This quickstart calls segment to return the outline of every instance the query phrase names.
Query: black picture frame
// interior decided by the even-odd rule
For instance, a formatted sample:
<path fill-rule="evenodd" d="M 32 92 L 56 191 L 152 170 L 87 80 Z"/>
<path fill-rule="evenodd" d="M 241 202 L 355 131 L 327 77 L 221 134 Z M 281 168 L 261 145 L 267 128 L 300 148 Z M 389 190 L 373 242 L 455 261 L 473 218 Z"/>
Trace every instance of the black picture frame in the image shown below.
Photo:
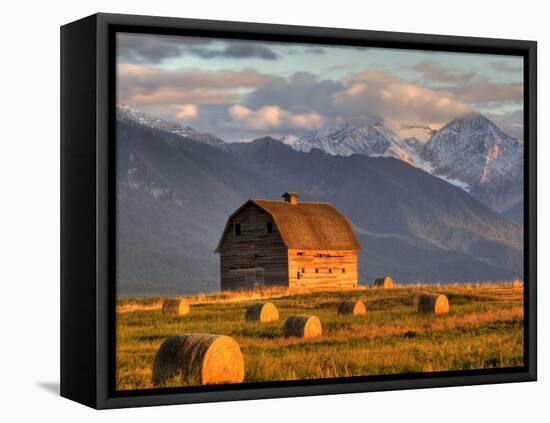
<path fill-rule="evenodd" d="M 537 378 L 537 345 L 536 190 L 537 90 L 537 43 L 526 41 L 342 29 L 142 16 L 99 13 L 61 27 L 61 395 L 94 408 L 111 408 L 345 393 L 533 381 Z M 118 31 L 160 34 L 171 34 L 324 44 L 334 44 L 460 52 L 511 54 L 524 57 L 525 187 L 525 229 L 524 366 L 520 368 L 358 377 L 309 381 L 257 383 L 180 388 L 154 389 L 118 392 L 114 388 L 115 354 L 115 261 L 116 257 L 115 184 L 115 58 L 114 35 Z"/>

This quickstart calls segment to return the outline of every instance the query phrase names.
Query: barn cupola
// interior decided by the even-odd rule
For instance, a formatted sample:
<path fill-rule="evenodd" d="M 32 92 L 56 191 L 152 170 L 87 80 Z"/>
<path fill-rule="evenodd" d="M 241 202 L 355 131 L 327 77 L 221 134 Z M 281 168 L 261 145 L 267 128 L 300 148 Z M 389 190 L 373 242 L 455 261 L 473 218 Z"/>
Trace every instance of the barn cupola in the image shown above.
<path fill-rule="evenodd" d="M 285 192 L 282 196 L 286 202 L 287 202 L 292 205 L 293 205 L 297 204 L 298 200 L 297 199 L 299 195 L 299 193 L 297 192 Z"/>

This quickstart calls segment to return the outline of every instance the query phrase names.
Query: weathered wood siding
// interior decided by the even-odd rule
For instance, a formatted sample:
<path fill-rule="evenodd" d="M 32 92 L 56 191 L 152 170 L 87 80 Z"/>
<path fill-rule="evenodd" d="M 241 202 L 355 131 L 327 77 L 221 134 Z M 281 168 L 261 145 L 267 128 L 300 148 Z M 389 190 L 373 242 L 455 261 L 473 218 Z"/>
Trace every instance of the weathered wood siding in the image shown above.
<path fill-rule="evenodd" d="M 304 288 L 327 287 L 345 288 L 357 286 L 358 282 L 357 263 L 357 252 L 353 250 L 326 250 L 288 249 L 289 276 L 289 284 L 290 288 Z"/>
<path fill-rule="evenodd" d="M 221 283 L 221 290 L 252 288 L 251 283 L 254 279 L 261 284 L 260 276 L 263 272 L 263 284 L 267 286 L 279 285 L 288 286 L 288 262 L 287 249 L 271 216 L 255 205 L 249 205 L 243 209 L 231 220 L 229 229 L 225 235 L 220 247 Z M 241 223 L 241 235 L 235 235 L 232 224 Z M 272 233 L 267 233 L 267 221 L 273 222 Z M 255 274 L 259 277 L 250 277 Z"/>

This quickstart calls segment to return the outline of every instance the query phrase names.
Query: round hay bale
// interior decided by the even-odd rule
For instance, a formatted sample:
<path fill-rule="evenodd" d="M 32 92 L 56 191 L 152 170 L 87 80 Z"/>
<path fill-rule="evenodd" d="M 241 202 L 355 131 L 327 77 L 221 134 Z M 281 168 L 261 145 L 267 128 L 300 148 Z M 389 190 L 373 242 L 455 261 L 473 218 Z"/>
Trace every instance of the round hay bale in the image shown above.
<path fill-rule="evenodd" d="M 322 328 L 321 323 L 318 317 L 314 316 L 306 315 L 296 315 L 294 316 L 289 316 L 286 321 L 284 327 L 284 333 L 285 337 L 291 337 L 293 336 L 305 338 L 309 338 L 316 337 L 322 335 Z"/>
<path fill-rule="evenodd" d="M 389 288 L 393 287 L 393 279 L 389 276 L 385 276 L 375 279 L 375 280 L 373 284 L 373 287 L 378 288 Z"/>
<path fill-rule="evenodd" d="M 365 304 L 361 300 L 354 301 L 356 300 L 348 300 L 340 303 L 337 311 L 338 315 L 345 315 L 362 316 L 366 315 L 367 312 Z"/>
<path fill-rule="evenodd" d="M 409 303 L 411 304 L 416 308 L 418 307 L 418 303 L 421 296 L 424 295 L 429 295 L 429 293 L 424 291 L 411 291 L 411 293 L 409 295 Z"/>
<path fill-rule="evenodd" d="M 187 385 L 202 385 L 224 383 L 241 383 L 244 379 L 244 359 L 239 345 L 233 338 L 222 335 L 199 334 L 183 334 L 170 337 L 163 342 L 156 354 L 153 366 L 153 385 L 161 385 L 167 382 L 177 380 L 178 384 Z"/>
<path fill-rule="evenodd" d="M 279 320 L 279 313 L 276 307 L 273 303 L 264 303 L 254 304 L 248 307 L 246 311 L 245 318 L 248 321 L 258 321 L 264 323 L 271 322 Z"/>
<path fill-rule="evenodd" d="M 168 315 L 174 315 L 179 316 L 188 314 L 190 312 L 190 308 L 189 304 L 185 299 L 179 298 L 167 298 L 163 303 L 162 309 L 162 313 Z"/>
<path fill-rule="evenodd" d="M 430 313 L 441 314 L 448 313 L 449 309 L 449 304 L 448 300 L 446 296 L 441 294 L 424 294 L 419 297 L 417 311 L 423 313 Z"/>

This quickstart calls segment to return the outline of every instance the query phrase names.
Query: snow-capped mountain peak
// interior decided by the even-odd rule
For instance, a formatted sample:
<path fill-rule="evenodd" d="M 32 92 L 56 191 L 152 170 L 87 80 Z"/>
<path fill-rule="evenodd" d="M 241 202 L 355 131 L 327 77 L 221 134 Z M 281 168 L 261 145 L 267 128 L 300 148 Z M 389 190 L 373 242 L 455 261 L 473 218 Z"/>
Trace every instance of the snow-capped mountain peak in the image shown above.
<path fill-rule="evenodd" d="M 290 135 L 282 137 L 281 141 L 297 150 L 307 152 L 314 148 L 319 149 L 329 154 L 334 155 L 348 156 L 352 154 L 360 154 L 375 157 L 393 157 L 421 167 L 426 165 L 418 155 L 412 139 L 406 139 L 400 134 L 401 128 L 384 118 L 373 116 L 364 116 L 359 118 L 337 121 L 320 129 L 310 131 L 300 136 Z"/>
<path fill-rule="evenodd" d="M 428 126 L 409 124 L 397 125 L 384 118 L 370 116 L 349 120 L 341 120 L 318 130 L 310 131 L 301 136 L 287 135 L 280 140 L 296 150 L 307 152 L 314 148 L 320 149 L 329 154 L 347 156 L 355 153 L 375 157 L 391 157 L 399 159 L 441 178 L 473 195 L 482 202 L 497 211 L 503 211 L 515 205 L 523 197 L 523 146 L 520 141 L 504 133 L 491 121 L 480 113 L 469 113 L 453 119 L 437 132 Z"/>
<path fill-rule="evenodd" d="M 312 146 L 299 137 L 291 134 L 288 134 L 279 139 L 281 140 L 280 141 L 298 151 L 307 152 L 311 150 Z"/>
<path fill-rule="evenodd" d="M 422 158 L 430 163 L 436 176 L 459 181 L 469 187 L 468 191 L 481 201 L 497 211 L 507 210 L 523 198 L 523 145 L 516 139 L 506 134 L 487 118 L 479 113 L 471 113 L 452 120 L 431 137 L 421 151 Z"/>
<path fill-rule="evenodd" d="M 427 126 L 423 125 L 405 124 L 400 124 L 399 127 L 399 134 L 405 141 L 409 143 L 413 143 L 417 145 L 422 145 L 426 143 L 432 135 L 433 136 L 437 131 Z"/>
<path fill-rule="evenodd" d="M 179 136 L 212 145 L 219 146 L 225 143 L 223 140 L 211 134 L 197 131 L 190 127 L 181 125 L 175 122 L 168 121 L 134 109 L 121 103 L 117 103 L 116 110 L 117 119 L 126 123 L 137 124 L 142 126 L 156 129 L 171 133 Z"/>

